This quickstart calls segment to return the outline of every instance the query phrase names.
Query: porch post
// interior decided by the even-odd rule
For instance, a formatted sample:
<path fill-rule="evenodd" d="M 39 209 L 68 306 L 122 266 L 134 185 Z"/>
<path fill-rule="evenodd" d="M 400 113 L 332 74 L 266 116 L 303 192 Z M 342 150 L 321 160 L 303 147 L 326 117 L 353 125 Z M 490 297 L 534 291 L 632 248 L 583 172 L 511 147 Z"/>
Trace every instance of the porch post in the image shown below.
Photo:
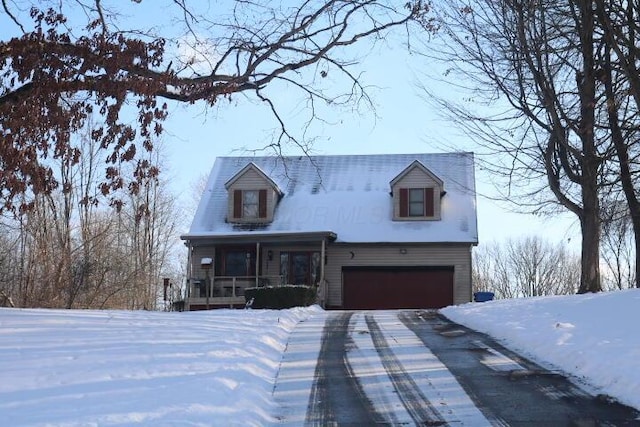
<path fill-rule="evenodd" d="M 193 246 L 190 239 L 188 242 L 188 250 L 187 273 L 187 284 L 184 297 L 184 311 L 190 311 L 190 299 L 192 296 L 192 289 L 194 280 L 193 251 Z"/>
<path fill-rule="evenodd" d="M 320 276 L 321 298 L 320 302 L 323 309 L 325 306 L 326 292 L 327 292 L 325 280 L 325 269 L 326 243 L 325 245 L 326 240 L 323 236 L 321 243 L 320 266 Z"/>
<path fill-rule="evenodd" d="M 209 310 L 210 306 L 211 286 L 209 272 L 213 264 L 213 259 L 208 257 L 203 257 L 201 260 L 201 269 L 204 270 L 205 274 L 206 298 L 206 310 Z"/>
<path fill-rule="evenodd" d="M 260 258 L 260 243 L 256 241 L 256 255 L 255 276 L 255 287 L 257 288 L 259 285 L 259 281 L 260 263 L 261 265 Z"/>
<path fill-rule="evenodd" d="M 324 282 L 325 268 L 325 258 L 326 254 L 325 249 L 325 238 L 323 238 L 321 242 L 321 252 L 320 257 L 321 255 L 320 266 L 320 282 L 322 283 Z"/>
<path fill-rule="evenodd" d="M 210 285 L 211 289 L 211 296 L 212 298 L 214 294 L 213 290 L 215 285 L 215 269 L 216 251 L 216 247 L 214 246 L 212 250 L 213 251 L 212 256 L 212 260 L 211 277 L 211 281 Z"/>

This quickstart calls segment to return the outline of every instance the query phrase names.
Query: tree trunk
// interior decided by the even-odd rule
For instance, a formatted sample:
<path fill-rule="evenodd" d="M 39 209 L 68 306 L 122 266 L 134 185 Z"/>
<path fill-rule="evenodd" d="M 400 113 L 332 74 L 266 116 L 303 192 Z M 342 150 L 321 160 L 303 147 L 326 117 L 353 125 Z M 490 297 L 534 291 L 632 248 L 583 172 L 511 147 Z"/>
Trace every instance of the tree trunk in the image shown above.
<path fill-rule="evenodd" d="M 599 266 L 600 228 L 601 224 L 598 194 L 598 175 L 600 163 L 595 138 L 595 124 L 596 88 L 594 46 L 594 21 L 591 0 L 583 0 L 578 3 L 582 25 L 579 28 L 579 32 L 582 61 L 582 72 L 576 76 L 580 103 L 580 116 L 578 134 L 582 143 L 582 157 L 580 163 L 582 175 L 581 183 L 583 210 L 580 218 L 582 233 L 582 264 L 581 281 L 578 293 L 597 292 L 602 290 L 600 281 Z"/>
<path fill-rule="evenodd" d="M 601 291 L 600 271 L 599 267 L 600 243 L 600 225 L 599 204 L 597 190 L 597 186 L 592 189 L 584 188 L 588 186 L 583 186 L 583 204 L 584 208 L 580 219 L 582 236 L 581 252 L 582 260 L 581 279 L 578 293 L 597 292 Z"/>

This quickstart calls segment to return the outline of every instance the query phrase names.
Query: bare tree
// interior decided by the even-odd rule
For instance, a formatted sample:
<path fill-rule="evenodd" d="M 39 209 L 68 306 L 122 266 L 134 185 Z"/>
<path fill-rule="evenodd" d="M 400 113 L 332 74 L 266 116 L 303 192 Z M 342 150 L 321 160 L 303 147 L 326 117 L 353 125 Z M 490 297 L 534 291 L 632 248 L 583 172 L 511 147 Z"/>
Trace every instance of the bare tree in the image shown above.
<path fill-rule="evenodd" d="M 271 0 L 231 1 L 231 10 L 223 11 L 220 3 L 174 0 L 163 3 L 166 25 L 144 21 L 145 6 L 158 8 L 157 2 L 92 0 L 65 2 L 45 0 L 18 4 L 3 1 L 1 9 L 12 25 L 13 36 L 0 43 L 0 150 L 2 209 L 21 210 L 30 208 L 30 201 L 18 197 L 28 191 L 48 194 L 60 185 L 49 166 L 41 162 L 42 158 L 62 159 L 66 163 L 76 163 L 82 152 L 70 146 L 70 135 L 82 128 L 91 115 L 103 125 L 92 130 L 91 139 L 108 150 L 106 178 L 100 188 L 103 195 L 128 186 L 119 166 L 134 159 L 141 149 L 152 150 L 154 138 L 159 135 L 171 101 L 212 106 L 235 94 L 244 94 L 265 105 L 280 126 L 280 134 L 273 142 L 274 150 L 297 138 L 286 126 L 279 113 L 275 95 L 267 89 L 279 82 L 297 90 L 306 99 L 312 120 L 316 103 L 357 103 L 367 99 L 364 85 L 351 70 L 358 55 L 346 55 L 352 46 L 382 38 L 388 31 L 417 24 L 429 29 L 428 3 L 417 0 L 399 2 L 382 0 L 302 0 L 296 5 Z M 152 165 L 138 165 L 134 170 L 134 187 L 144 181 Z M 345 79 L 346 85 L 327 84 L 325 79 L 336 74 Z"/>
<path fill-rule="evenodd" d="M 626 202 L 609 199 L 608 203 L 603 203 L 602 216 L 603 220 L 602 247 L 602 258 L 606 267 L 603 277 L 606 289 L 624 289 L 636 286 L 636 251 L 633 226 L 633 222 L 629 213 Z"/>
<path fill-rule="evenodd" d="M 487 244 L 475 251 L 473 271 L 474 279 L 474 289 L 494 292 L 497 298 L 510 298 L 565 294 L 575 293 L 578 286 L 580 274 L 580 259 L 569 252 L 563 244 L 553 245 L 536 236 L 530 236 L 498 243 Z"/>
<path fill-rule="evenodd" d="M 555 1 L 503 0 L 498 1 L 480 0 L 469 2 L 449 0 L 440 15 L 444 38 L 442 49 L 435 56 L 450 65 L 448 78 L 456 76 L 456 82 L 470 91 L 473 102 L 465 105 L 440 98 L 439 102 L 449 113 L 449 117 L 463 127 L 485 151 L 487 160 L 486 167 L 507 180 L 505 199 L 515 200 L 534 211 L 544 212 L 551 203 L 561 206 L 575 214 L 580 221 L 582 240 L 582 270 L 579 292 L 601 291 L 599 253 L 601 228 L 600 199 L 603 188 L 612 184 L 603 173 L 613 156 L 607 106 L 606 90 L 599 67 L 604 51 L 604 39 L 596 24 L 591 1 L 583 0 L 568 2 Z M 478 108 L 478 103 L 492 108 L 486 109 Z"/>
<path fill-rule="evenodd" d="M 640 8 L 635 2 L 620 2 L 605 0 L 596 0 L 594 4 L 595 18 L 603 35 L 604 46 L 601 60 L 597 67 L 602 84 L 605 88 L 608 124 L 617 159 L 616 171 L 621 191 L 625 195 L 630 222 L 633 228 L 635 260 L 635 286 L 640 288 L 640 263 L 638 258 L 640 254 L 640 201 L 637 192 L 638 157 L 640 153 L 638 142 L 640 138 L 640 118 L 637 114 L 640 110 L 640 76 L 638 72 L 638 59 L 640 55 L 640 34 L 639 30 Z M 622 279 L 618 274 L 618 280 Z"/>
<path fill-rule="evenodd" d="M 105 151 L 83 133 L 73 140 L 72 150 L 77 146 L 82 154 L 76 163 L 66 163 L 56 158 L 47 162 L 62 187 L 51 192 L 35 195 L 31 203 L 33 207 L 15 218 L 8 217 L 2 227 L 7 231 L 0 243 L 0 266 L 7 271 L 6 279 L 0 289 L 22 307 L 107 308 L 156 308 L 158 288 L 164 276 L 175 276 L 167 262 L 170 250 L 178 243 L 175 226 L 178 214 L 166 189 L 167 185 L 158 179 L 157 168 L 151 166 L 145 180 L 136 188 L 121 190 L 127 196 L 118 210 L 100 202 L 99 182 L 95 171 L 104 159 Z M 140 157 L 137 162 L 152 162 L 161 166 L 162 144 L 155 142 L 155 150 Z"/>

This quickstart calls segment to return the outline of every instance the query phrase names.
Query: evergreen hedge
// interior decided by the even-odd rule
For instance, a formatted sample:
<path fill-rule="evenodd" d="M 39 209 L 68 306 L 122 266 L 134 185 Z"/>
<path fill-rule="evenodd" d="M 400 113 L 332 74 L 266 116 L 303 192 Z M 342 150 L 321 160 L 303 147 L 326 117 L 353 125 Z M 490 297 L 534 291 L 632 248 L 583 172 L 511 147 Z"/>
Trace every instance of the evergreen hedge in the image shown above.
<path fill-rule="evenodd" d="M 313 305 L 316 301 L 317 287 L 315 286 L 285 285 L 277 287 L 269 286 L 255 288 L 246 288 L 244 293 L 246 302 L 253 301 L 251 308 L 260 309 L 282 309 L 296 307 Z"/>

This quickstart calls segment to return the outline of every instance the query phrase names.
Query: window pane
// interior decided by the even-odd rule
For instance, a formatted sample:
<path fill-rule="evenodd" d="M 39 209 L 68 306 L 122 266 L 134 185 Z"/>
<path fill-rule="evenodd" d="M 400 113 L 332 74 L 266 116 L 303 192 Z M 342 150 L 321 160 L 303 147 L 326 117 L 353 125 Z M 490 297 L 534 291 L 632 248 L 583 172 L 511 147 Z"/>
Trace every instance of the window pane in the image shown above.
<path fill-rule="evenodd" d="M 409 192 L 409 202 L 412 203 L 423 203 L 424 201 L 424 189 L 420 188 L 416 188 L 418 189 L 410 189 Z"/>
<path fill-rule="evenodd" d="M 254 190 L 247 190 L 243 191 L 243 203 L 246 204 L 257 204 L 258 202 L 258 192 Z"/>
<path fill-rule="evenodd" d="M 409 216 L 424 216 L 424 189 L 421 188 L 417 189 L 409 189 Z"/>
<path fill-rule="evenodd" d="M 243 251 L 233 251 L 231 252 L 227 252 L 225 256 L 225 276 L 250 276 L 253 270 L 252 267 L 252 262 L 253 258 L 250 253 Z"/>
<path fill-rule="evenodd" d="M 252 190 L 243 190 L 243 218 L 258 218 L 258 191 Z"/>
<path fill-rule="evenodd" d="M 292 270 L 291 272 L 293 284 L 298 285 L 309 285 L 310 262 L 308 253 L 292 253 L 292 259 L 291 264 Z"/>

